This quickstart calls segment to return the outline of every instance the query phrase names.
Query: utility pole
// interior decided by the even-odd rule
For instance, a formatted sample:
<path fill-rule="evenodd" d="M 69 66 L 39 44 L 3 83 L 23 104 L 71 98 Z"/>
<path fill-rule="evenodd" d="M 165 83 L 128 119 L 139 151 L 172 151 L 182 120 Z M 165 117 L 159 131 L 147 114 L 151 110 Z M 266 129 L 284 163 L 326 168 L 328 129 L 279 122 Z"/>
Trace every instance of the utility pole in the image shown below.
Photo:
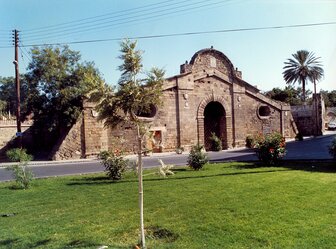
<path fill-rule="evenodd" d="M 22 142 L 21 123 L 21 116 L 20 111 L 21 113 L 20 106 L 20 81 L 19 68 L 18 53 L 19 35 L 19 31 L 15 29 L 13 32 L 14 32 L 14 37 L 15 55 L 13 63 L 14 63 L 15 67 L 15 72 L 16 92 L 16 112 L 17 130 L 17 134 L 16 134 L 19 138 L 19 145 L 20 149 L 22 146 Z"/>

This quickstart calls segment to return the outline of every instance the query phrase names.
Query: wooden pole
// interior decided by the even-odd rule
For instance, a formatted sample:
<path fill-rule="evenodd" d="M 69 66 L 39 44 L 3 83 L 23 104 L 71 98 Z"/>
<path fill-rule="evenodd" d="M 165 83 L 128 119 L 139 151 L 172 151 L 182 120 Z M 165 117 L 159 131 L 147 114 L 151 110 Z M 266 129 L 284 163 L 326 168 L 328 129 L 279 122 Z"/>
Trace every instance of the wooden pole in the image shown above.
<path fill-rule="evenodd" d="M 16 115 L 17 131 L 17 135 L 19 138 L 19 147 L 22 148 L 22 140 L 21 127 L 21 123 L 20 96 L 20 79 L 19 70 L 18 51 L 18 42 L 19 44 L 18 30 L 15 29 L 14 31 L 14 35 L 15 55 L 14 60 L 13 62 L 15 66 L 15 72 L 16 92 Z"/>

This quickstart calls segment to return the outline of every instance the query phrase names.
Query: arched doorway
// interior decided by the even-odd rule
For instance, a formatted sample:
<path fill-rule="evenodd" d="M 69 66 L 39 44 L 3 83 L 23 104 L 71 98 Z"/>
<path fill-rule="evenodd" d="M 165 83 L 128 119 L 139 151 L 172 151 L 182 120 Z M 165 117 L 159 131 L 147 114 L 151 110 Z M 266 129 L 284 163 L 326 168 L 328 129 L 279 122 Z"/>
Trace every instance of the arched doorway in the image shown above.
<path fill-rule="evenodd" d="M 204 110 L 204 145 L 206 150 L 211 150 L 212 146 L 210 138 L 212 132 L 216 134 L 216 136 L 220 138 L 221 139 L 223 148 L 227 148 L 226 137 L 226 127 L 225 110 L 221 103 L 220 103 L 216 101 L 210 101 L 206 106 Z"/>

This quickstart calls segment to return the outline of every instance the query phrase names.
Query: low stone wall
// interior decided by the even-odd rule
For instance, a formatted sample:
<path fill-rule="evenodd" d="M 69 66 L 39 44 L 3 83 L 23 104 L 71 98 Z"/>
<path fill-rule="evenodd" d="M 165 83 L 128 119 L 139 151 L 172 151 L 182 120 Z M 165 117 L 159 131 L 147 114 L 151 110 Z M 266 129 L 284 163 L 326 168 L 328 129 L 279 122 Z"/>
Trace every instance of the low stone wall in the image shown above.
<path fill-rule="evenodd" d="M 313 115 L 313 110 L 312 106 L 308 105 L 304 105 L 302 106 L 291 106 L 291 111 L 297 127 L 300 133 L 304 136 L 312 135 L 313 133 L 314 124 Z"/>
<path fill-rule="evenodd" d="M 299 132 L 304 136 L 318 135 L 322 135 L 324 131 L 325 113 L 326 112 L 322 95 L 318 94 L 313 96 L 314 101 L 313 101 L 312 105 L 291 106 L 291 111 L 295 122 Z M 315 97 L 318 100 L 315 103 Z"/>
<path fill-rule="evenodd" d="M 50 158 L 53 160 L 59 160 L 78 159 L 83 158 L 85 157 L 83 149 L 83 134 L 82 136 L 83 130 L 82 132 L 83 127 L 82 122 L 83 124 L 83 118 L 80 118 L 72 127 L 67 134 L 64 134 L 64 135 L 54 147 L 51 153 Z"/>
<path fill-rule="evenodd" d="M 15 137 L 17 130 L 16 120 L 1 120 L 0 123 L 0 148 L 4 147 L 7 143 Z M 32 124 L 32 122 L 25 122 L 21 124 L 21 128 L 22 132 L 25 132 Z"/>

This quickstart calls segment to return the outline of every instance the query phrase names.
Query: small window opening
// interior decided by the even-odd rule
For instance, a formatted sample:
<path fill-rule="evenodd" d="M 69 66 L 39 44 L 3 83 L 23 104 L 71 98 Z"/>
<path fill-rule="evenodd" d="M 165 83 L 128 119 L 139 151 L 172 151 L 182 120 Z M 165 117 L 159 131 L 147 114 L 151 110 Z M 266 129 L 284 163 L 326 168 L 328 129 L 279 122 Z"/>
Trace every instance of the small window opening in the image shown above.
<path fill-rule="evenodd" d="M 271 115 L 271 111 L 270 107 L 266 106 L 260 106 L 258 109 L 258 113 L 259 117 L 264 118 L 269 117 Z"/>
<path fill-rule="evenodd" d="M 155 105 L 151 105 L 149 109 L 150 110 L 139 112 L 141 113 L 137 113 L 137 116 L 145 118 L 152 118 L 156 115 L 157 111 L 157 109 Z"/>

